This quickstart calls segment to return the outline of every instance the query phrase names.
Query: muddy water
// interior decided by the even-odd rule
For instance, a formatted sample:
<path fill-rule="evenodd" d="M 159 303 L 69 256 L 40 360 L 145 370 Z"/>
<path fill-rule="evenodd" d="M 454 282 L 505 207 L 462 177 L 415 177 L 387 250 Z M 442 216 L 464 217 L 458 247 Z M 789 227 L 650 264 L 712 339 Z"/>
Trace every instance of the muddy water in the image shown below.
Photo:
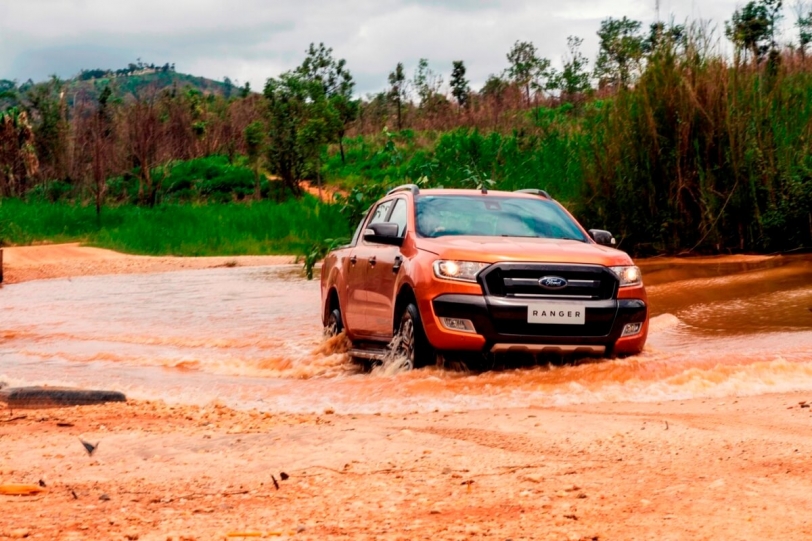
<path fill-rule="evenodd" d="M 52 384 L 91 386 L 121 390 L 136 398 L 158 398 L 173 402 L 205 403 L 216 399 L 240 407 L 266 410 L 363 412 L 445 410 L 612 401 L 653 401 L 703 396 L 723 396 L 812 389 L 812 255 L 788 257 L 750 257 L 683 260 L 654 259 L 641 262 L 654 316 L 646 352 L 636 357 L 559 367 L 537 366 L 474 375 L 432 368 L 406 373 L 361 374 L 334 346 L 321 341 L 318 282 L 304 282 L 293 267 L 240 268 L 42 281 L 6 286 L 0 291 L 0 380 L 13 384 Z"/>

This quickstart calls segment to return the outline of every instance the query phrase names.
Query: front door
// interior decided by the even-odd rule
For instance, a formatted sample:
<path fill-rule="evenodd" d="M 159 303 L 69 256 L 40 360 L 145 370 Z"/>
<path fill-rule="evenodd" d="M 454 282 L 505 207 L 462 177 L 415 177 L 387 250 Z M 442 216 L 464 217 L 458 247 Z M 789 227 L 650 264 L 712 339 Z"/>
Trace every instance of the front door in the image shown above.
<path fill-rule="evenodd" d="M 398 274 L 403 260 L 399 246 L 376 245 L 371 256 L 375 258 L 374 263 L 369 265 L 369 275 L 367 291 L 367 299 L 368 313 L 370 331 L 377 337 L 388 339 L 393 335 L 394 325 L 394 307 Z M 399 237 L 405 236 L 407 221 L 407 203 L 404 198 L 394 199 L 394 203 L 386 221 L 398 224 Z"/>
<path fill-rule="evenodd" d="M 347 317 L 348 324 L 353 334 L 368 337 L 375 337 L 373 321 L 375 317 L 370 317 L 370 292 L 374 287 L 370 281 L 375 279 L 373 272 L 378 263 L 380 245 L 368 242 L 363 239 L 363 229 L 373 224 L 385 222 L 392 207 L 393 201 L 389 200 L 379 204 L 371 214 L 361 232 L 355 248 L 351 251 L 350 260 L 350 267 L 347 298 L 350 299 Z"/>

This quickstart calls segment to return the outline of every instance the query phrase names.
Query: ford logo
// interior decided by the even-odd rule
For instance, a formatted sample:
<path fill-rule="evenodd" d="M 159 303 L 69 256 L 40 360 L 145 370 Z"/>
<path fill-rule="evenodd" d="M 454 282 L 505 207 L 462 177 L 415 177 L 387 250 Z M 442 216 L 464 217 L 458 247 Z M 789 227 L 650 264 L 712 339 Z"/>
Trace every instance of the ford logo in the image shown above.
<path fill-rule="evenodd" d="M 562 277 L 552 276 L 546 276 L 539 279 L 539 285 L 544 288 L 550 290 L 559 290 L 564 288 L 568 285 L 568 281 Z"/>

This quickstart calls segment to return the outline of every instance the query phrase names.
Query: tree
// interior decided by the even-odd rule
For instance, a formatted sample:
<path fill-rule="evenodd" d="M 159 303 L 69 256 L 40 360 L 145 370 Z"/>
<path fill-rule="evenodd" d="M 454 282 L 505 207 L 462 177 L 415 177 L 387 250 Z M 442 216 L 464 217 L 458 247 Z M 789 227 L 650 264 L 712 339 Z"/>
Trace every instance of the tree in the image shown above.
<path fill-rule="evenodd" d="M 640 67 L 644 51 L 644 38 L 640 33 L 642 23 L 625 17 L 621 19 L 608 18 L 602 21 L 600 28 L 597 34 L 600 40 L 599 52 L 594 71 L 594 75 L 602 85 L 614 85 L 627 86 L 631 81 Z"/>
<path fill-rule="evenodd" d="M 726 36 L 732 41 L 737 50 L 748 52 L 754 62 L 760 62 L 769 53 L 777 54 L 777 44 L 776 40 L 777 24 L 781 17 L 782 0 L 752 0 L 741 9 L 734 11 L 731 20 L 726 22 L 725 27 Z"/>
<path fill-rule="evenodd" d="M 261 121 L 254 121 L 245 128 L 244 134 L 249 162 L 253 170 L 255 179 L 255 189 L 254 196 L 256 200 L 261 200 L 260 164 L 262 156 L 265 139 L 265 130 Z"/>
<path fill-rule="evenodd" d="M 127 108 L 127 115 L 125 122 L 127 129 L 127 144 L 132 165 L 137 169 L 139 182 L 138 199 L 141 205 L 147 204 L 151 206 L 155 206 L 159 184 L 155 183 L 152 174 L 152 168 L 157 165 L 157 158 L 159 147 L 159 140 L 161 125 L 157 108 L 153 100 L 140 98 Z"/>
<path fill-rule="evenodd" d="M 665 46 L 681 45 L 685 45 L 687 36 L 685 26 L 673 23 L 668 25 L 662 22 L 655 22 L 650 25 L 649 35 L 643 44 L 644 53 L 649 56 L 655 53 Z"/>
<path fill-rule="evenodd" d="M 507 75 L 512 82 L 525 90 L 525 94 L 528 106 L 531 104 L 531 96 L 549 87 L 546 83 L 551 78 L 550 63 L 548 59 L 538 57 L 536 48 L 532 42 L 516 41 L 506 56 L 510 65 L 506 71 Z M 542 80 L 546 80 L 543 85 Z"/>
<path fill-rule="evenodd" d="M 580 48 L 583 43 L 583 39 L 575 36 L 569 36 L 567 39 L 569 54 L 564 60 L 564 66 L 562 72 L 556 76 L 554 83 L 556 88 L 561 92 L 562 99 L 567 100 L 571 100 L 575 97 L 587 92 L 591 89 L 590 82 L 590 75 L 586 68 L 589 62 L 580 52 Z"/>
<path fill-rule="evenodd" d="M 26 112 L 15 107 L 0 113 L 0 196 L 6 197 L 24 195 L 27 180 L 37 173 L 39 165 L 35 149 L 35 135 Z"/>
<path fill-rule="evenodd" d="M 389 74 L 388 79 L 390 86 L 389 95 L 389 99 L 396 104 L 397 112 L 397 122 L 398 130 L 402 130 L 402 108 L 403 102 L 406 98 L 406 79 L 402 62 L 399 61 L 394 71 Z"/>
<path fill-rule="evenodd" d="M 430 104 L 438 93 L 442 85 L 443 81 L 442 77 L 431 69 L 427 58 L 421 58 L 418 63 L 412 82 L 413 86 L 417 93 L 419 99 L 420 107 L 425 107 Z"/>
<path fill-rule="evenodd" d="M 64 179 L 68 177 L 68 136 L 70 128 L 67 119 L 65 99 L 64 84 L 58 77 L 53 76 L 50 81 L 34 85 L 26 94 L 28 104 L 27 109 L 28 117 L 33 121 L 36 150 L 44 175 L 50 178 L 57 178 Z"/>
<path fill-rule="evenodd" d="M 343 141 L 348 125 L 357 119 L 360 110 L 359 101 L 353 98 L 354 81 L 344 59 L 335 60 L 332 55 L 332 48 L 328 48 L 321 42 L 317 48 L 312 42 L 308 48 L 306 58 L 296 72 L 306 80 L 321 86 L 329 105 L 334 111 L 339 121 L 335 124 L 336 132 L 330 139 L 338 142 L 342 163 L 345 163 L 345 154 L 343 146 Z"/>
<path fill-rule="evenodd" d="M 11 101 L 16 99 L 17 95 L 17 85 L 15 81 L 0 79 L 0 106 L 2 106 L 5 100 Z"/>
<path fill-rule="evenodd" d="M 466 73 L 466 69 L 462 60 L 452 62 L 452 71 L 450 83 L 451 89 L 451 93 L 456 100 L 460 109 L 468 107 L 470 96 L 470 91 L 469 82 L 465 77 Z"/>
<path fill-rule="evenodd" d="M 91 128 L 91 135 L 93 148 L 92 167 L 93 185 L 91 189 L 94 195 L 97 217 L 100 221 L 102 204 L 107 190 L 107 177 L 110 170 L 110 156 L 113 137 L 113 123 L 110 100 L 112 92 L 109 86 L 105 86 L 98 99 L 98 104 Z"/>
<path fill-rule="evenodd" d="M 491 74 L 488 78 L 480 91 L 480 95 L 486 99 L 490 109 L 493 114 L 493 123 L 495 127 L 498 123 L 500 114 L 503 109 L 506 95 L 510 84 L 498 75 Z"/>
<path fill-rule="evenodd" d="M 812 42 L 812 10 L 807 2 L 800 0 L 795 4 L 796 17 L 796 27 L 798 28 L 799 36 L 799 50 L 802 56 L 805 56 L 807 46 Z"/>
<path fill-rule="evenodd" d="M 269 164 L 295 196 L 301 196 L 299 182 L 303 177 L 307 167 L 317 160 L 321 150 L 337 130 L 337 125 L 340 121 L 334 108 L 330 106 L 321 84 L 304 78 L 296 72 L 286 72 L 277 79 L 268 79 L 264 91 L 268 106 L 269 143 L 267 147 L 267 158 Z"/>

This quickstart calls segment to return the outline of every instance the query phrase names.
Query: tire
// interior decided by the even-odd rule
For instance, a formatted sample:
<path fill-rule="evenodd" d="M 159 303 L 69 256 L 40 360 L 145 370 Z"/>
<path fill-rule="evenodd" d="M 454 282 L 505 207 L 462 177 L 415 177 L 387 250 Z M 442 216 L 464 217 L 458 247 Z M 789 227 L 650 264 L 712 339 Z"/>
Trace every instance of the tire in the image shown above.
<path fill-rule="evenodd" d="M 403 310 L 397 332 L 393 340 L 394 349 L 404 369 L 411 369 L 418 368 L 435 363 L 436 355 L 425 334 L 418 309 L 413 303 L 409 303 Z"/>
<path fill-rule="evenodd" d="M 343 323 L 340 309 L 337 308 L 332 310 L 327 319 L 323 332 L 324 337 L 327 338 L 333 337 L 343 332 Z"/>

